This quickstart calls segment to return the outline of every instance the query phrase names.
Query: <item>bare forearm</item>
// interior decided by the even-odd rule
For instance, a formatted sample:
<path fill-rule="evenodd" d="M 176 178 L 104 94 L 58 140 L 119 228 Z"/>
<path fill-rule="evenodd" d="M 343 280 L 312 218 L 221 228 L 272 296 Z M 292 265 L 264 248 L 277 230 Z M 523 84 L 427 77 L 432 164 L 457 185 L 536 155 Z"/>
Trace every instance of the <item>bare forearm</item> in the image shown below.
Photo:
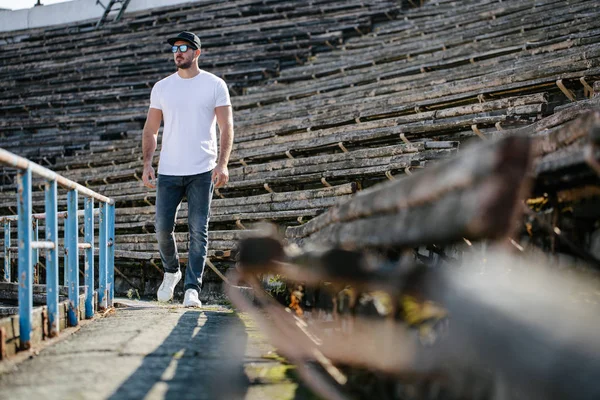
<path fill-rule="evenodd" d="M 227 166 L 230 156 L 232 150 L 234 133 L 232 124 L 226 124 L 221 128 L 219 158 L 218 163 L 223 166 Z"/>
<path fill-rule="evenodd" d="M 143 158 L 144 166 L 151 166 L 153 158 L 157 145 L 157 132 L 155 133 L 149 129 L 145 128 L 143 132 L 142 142 Z"/>
<path fill-rule="evenodd" d="M 232 149 L 234 133 L 233 128 L 233 120 L 232 111 L 230 106 L 222 106 L 215 108 L 215 110 L 220 133 L 220 146 L 218 163 L 212 174 L 212 180 L 215 184 L 215 188 L 219 188 L 224 186 L 228 183 L 229 179 L 228 167 L 227 167 Z"/>

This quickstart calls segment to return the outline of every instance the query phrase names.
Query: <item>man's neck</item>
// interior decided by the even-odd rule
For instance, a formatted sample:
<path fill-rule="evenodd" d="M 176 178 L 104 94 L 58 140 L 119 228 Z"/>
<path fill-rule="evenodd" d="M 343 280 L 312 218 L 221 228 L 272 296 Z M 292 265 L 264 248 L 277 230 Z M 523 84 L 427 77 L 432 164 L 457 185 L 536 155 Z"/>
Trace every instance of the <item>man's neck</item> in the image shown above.
<path fill-rule="evenodd" d="M 181 78 L 185 79 L 189 79 L 194 77 L 198 75 L 200 72 L 198 65 L 197 65 L 184 69 L 178 68 L 177 72 Z"/>

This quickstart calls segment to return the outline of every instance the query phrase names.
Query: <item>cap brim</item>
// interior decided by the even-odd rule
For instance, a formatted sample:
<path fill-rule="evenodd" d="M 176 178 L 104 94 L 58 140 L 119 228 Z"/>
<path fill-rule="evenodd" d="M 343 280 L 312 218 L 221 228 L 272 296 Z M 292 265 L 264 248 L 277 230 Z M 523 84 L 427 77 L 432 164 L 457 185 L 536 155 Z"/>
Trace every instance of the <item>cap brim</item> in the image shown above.
<path fill-rule="evenodd" d="M 182 38 L 178 37 L 173 37 L 175 38 L 168 38 L 167 41 L 170 45 L 174 45 L 176 41 L 184 41 L 188 43 L 192 48 L 197 49 L 196 45 L 194 43 Z"/>

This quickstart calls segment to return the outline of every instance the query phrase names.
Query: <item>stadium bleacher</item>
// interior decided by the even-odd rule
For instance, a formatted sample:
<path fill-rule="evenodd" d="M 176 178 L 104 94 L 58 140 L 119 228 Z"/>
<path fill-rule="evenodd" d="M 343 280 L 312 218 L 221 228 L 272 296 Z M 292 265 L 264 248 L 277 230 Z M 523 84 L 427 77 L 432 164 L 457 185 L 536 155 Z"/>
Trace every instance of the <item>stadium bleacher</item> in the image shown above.
<path fill-rule="evenodd" d="M 210 224 L 210 256 L 219 268 L 226 269 L 234 263 L 236 238 L 256 221 L 267 220 L 284 227 L 299 226 L 355 192 L 387 179 L 398 179 L 458 152 L 467 141 L 481 140 L 519 131 L 543 137 L 563 129 L 569 122 L 599 104 L 591 89 L 600 76 L 600 3 L 591 0 L 429 1 L 417 9 L 395 1 L 350 1 L 320 0 L 291 2 L 239 0 L 229 2 L 193 3 L 127 14 L 121 21 L 94 30 L 92 22 L 0 34 L 0 146 L 48 167 L 117 200 L 117 266 L 126 276 L 143 276 L 136 284 L 143 293 L 152 295 L 160 280 L 158 249 L 153 236 L 154 191 L 142 187 L 141 130 L 145 120 L 152 84 L 175 70 L 164 37 L 180 30 L 195 31 L 204 43 L 199 67 L 226 79 L 234 107 L 235 141 L 230 164 L 230 184 L 215 193 Z M 15 213 L 13 172 L 3 168 L 0 190 L 0 215 Z M 176 238 L 183 254 L 187 251 L 186 203 L 179 212 Z M 33 193 L 34 209 L 43 212 L 43 191 Z M 118 290 L 126 291 L 130 283 L 120 279 Z M 208 282 L 217 278 L 207 270 Z"/>

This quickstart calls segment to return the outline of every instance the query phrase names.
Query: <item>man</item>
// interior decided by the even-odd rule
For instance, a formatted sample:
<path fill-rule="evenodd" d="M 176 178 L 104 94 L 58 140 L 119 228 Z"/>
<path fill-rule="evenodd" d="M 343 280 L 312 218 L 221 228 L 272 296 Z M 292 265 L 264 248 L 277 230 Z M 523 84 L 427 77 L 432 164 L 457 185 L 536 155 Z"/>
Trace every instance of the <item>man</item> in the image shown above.
<path fill-rule="evenodd" d="M 177 72 L 157 82 L 152 89 L 148 114 L 144 128 L 142 141 L 144 165 L 143 180 L 145 186 L 156 189 L 156 233 L 161 258 L 165 272 L 163 281 L 157 293 L 158 300 L 164 302 L 172 298 L 175 287 L 182 277 L 179 265 L 179 258 L 174 237 L 174 225 L 177 212 L 184 195 L 188 202 L 188 220 L 190 237 L 189 248 L 189 258 L 184 284 L 184 307 L 201 307 L 198 295 L 201 289 L 202 275 L 207 255 L 209 210 L 212 197 L 213 187 L 221 187 L 227 183 L 229 176 L 227 166 L 233 142 L 233 125 L 232 110 L 228 90 L 224 80 L 198 68 L 198 59 L 201 53 L 201 43 L 199 38 L 191 32 L 183 32 L 166 40 L 171 45 Z M 156 182 L 152 161 L 161 120 L 164 124 L 162 146 Z M 217 159 L 216 122 L 220 127 L 220 151 Z"/>

